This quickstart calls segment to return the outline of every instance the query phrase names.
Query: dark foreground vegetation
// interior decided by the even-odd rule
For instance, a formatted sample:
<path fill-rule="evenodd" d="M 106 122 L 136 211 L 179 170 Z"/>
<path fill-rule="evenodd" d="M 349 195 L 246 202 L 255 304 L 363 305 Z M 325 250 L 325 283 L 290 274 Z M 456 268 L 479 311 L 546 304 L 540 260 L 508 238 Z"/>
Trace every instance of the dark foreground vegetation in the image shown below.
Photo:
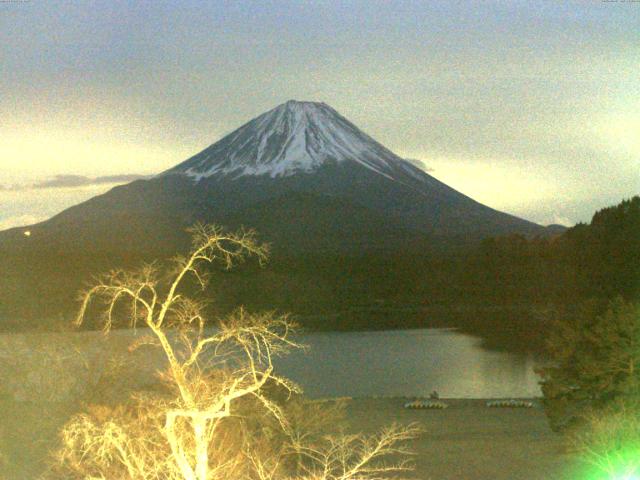
<path fill-rule="evenodd" d="M 229 233 L 218 227 L 197 224 L 192 230 L 193 244 L 189 255 L 176 259 L 172 269 L 164 271 L 151 264 L 133 271 L 116 271 L 103 275 L 82 293 L 76 325 L 98 312 L 105 335 L 124 318 L 128 327 L 145 326 L 149 334 L 134 340 L 128 347 L 129 355 L 141 348 L 155 348 L 163 354 L 165 366 L 154 371 L 145 388 L 133 385 L 131 367 L 113 356 L 97 384 L 85 388 L 85 402 L 80 401 L 79 411 L 63 424 L 57 441 L 47 449 L 52 453 L 42 479 L 58 480 L 112 478 L 138 480 L 226 480 L 237 476 L 249 480 L 301 479 L 334 480 L 360 480 L 384 478 L 410 470 L 405 444 L 422 433 L 416 425 L 390 425 L 374 435 L 340 433 L 334 426 L 339 422 L 340 406 L 315 405 L 301 397 L 301 387 L 274 371 L 273 359 L 301 346 L 291 337 L 297 326 L 284 315 L 250 313 L 241 307 L 225 317 L 208 318 L 202 300 L 185 296 L 183 281 L 190 277 L 202 287 L 208 282 L 204 266 L 219 262 L 229 268 L 249 256 L 264 261 L 267 251 L 252 232 Z M 11 469 L 12 459 L 0 450 L 0 476 Z M 215 330 L 209 333 L 204 325 L 215 325 Z M 60 377 L 73 375 L 71 371 L 63 370 Z M 6 434 L 0 433 L 0 439 L 4 445 Z M 90 354 L 81 363 L 90 364 Z M 86 366 L 96 376 L 97 369 Z"/>
<path fill-rule="evenodd" d="M 637 478 L 640 472 L 640 370 L 640 196 L 603 210 L 595 215 L 590 225 L 580 225 L 568 231 L 559 248 L 574 267 L 566 284 L 567 292 L 556 296 L 556 312 L 546 339 L 549 364 L 540 370 L 545 409 L 552 428 L 565 434 L 570 446 L 592 470 L 586 478 L 598 479 L 621 478 Z"/>
<path fill-rule="evenodd" d="M 350 330 L 439 326 L 443 322 L 483 336 L 497 347 L 540 349 L 551 319 L 558 310 L 574 310 L 589 298 L 601 303 L 603 309 L 609 299 L 620 296 L 628 301 L 638 297 L 640 284 L 640 196 L 595 213 L 590 224 L 579 224 L 555 236 L 531 238 L 517 235 L 486 239 L 481 244 L 434 249 L 431 245 L 400 247 L 393 252 L 369 250 L 359 254 L 333 254 L 325 251 L 297 254 L 274 248 L 266 267 L 250 262 L 238 270 L 212 269 L 211 288 L 206 292 L 216 313 L 224 313 L 241 304 L 252 310 L 274 309 L 293 313 L 306 329 Z M 135 251 L 135 238 L 129 249 L 75 252 L 50 245 L 45 249 L 27 249 L 4 253 L 0 283 L 0 328 L 6 331 L 53 327 L 56 323 L 66 325 L 77 307 L 75 292 L 91 281 L 93 275 L 118 266 L 126 268 L 173 256 L 175 252 L 148 249 L 141 253 Z M 508 338 L 510 346 L 499 340 L 500 334 Z"/>
<path fill-rule="evenodd" d="M 125 446 L 133 448 L 150 439 L 165 449 L 160 452 L 162 459 L 180 458 L 182 449 L 163 443 L 164 414 L 148 415 L 157 405 L 182 417 L 204 414 L 204 423 L 211 421 L 209 400 L 236 388 L 232 376 L 226 384 L 196 368 L 193 378 L 180 376 L 189 369 L 203 332 L 196 327 L 200 317 L 235 304 L 244 304 L 254 311 L 266 306 L 295 311 L 308 327 L 339 329 L 435 326 L 429 318 L 436 317 L 483 336 L 497 348 L 520 338 L 521 346 L 546 345 L 549 362 L 541 371 L 544 397 L 543 404 L 552 429 L 564 432 L 574 454 L 594 469 L 580 478 L 631 478 L 640 471 L 640 309 L 638 305 L 640 244 L 640 196 L 596 213 L 589 225 L 579 225 L 551 239 L 512 237 L 490 239 L 464 254 L 414 257 L 375 255 L 356 258 L 318 257 L 309 264 L 293 257 L 274 258 L 269 269 L 248 263 L 242 271 L 210 270 L 212 288 L 204 296 L 217 299 L 213 308 L 201 303 L 186 303 L 174 311 L 191 337 L 185 334 L 185 355 L 169 378 L 168 387 L 187 385 L 177 398 L 176 389 L 152 390 L 141 396 L 119 398 L 109 405 L 104 394 L 97 405 L 84 404 L 59 408 L 62 421 L 45 423 L 38 435 L 52 434 L 64 424 L 62 449 L 58 451 L 53 478 L 83 478 L 87 473 L 118 472 L 124 467 L 101 454 L 111 444 L 110 428 L 121 427 L 133 440 Z M 96 292 L 110 293 L 112 301 L 123 286 L 135 285 L 133 292 L 143 292 L 135 300 L 142 305 L 154 297 L 152 288 L 166 281 L 156 268 L 139 271 L 139 277 L 113 272 Z M 243 348 L 244 331 L 256 329 L 272 340 L 271 322 L 264 325 L 256 320 L 277 318 L 268 314 L 245 323 L 242 311 L 227 322 L 231 339 Z M 265 416 L 273 415 L 272 406 L 295 420 L 296 404 L 280 405 L 278 396 L 283 384 L 273 384 L 254 399 L 266 407 Z M 16 463 L 29 462 L 13 451 L 13 441 L 23 433 L 7 424 L 9 430 L 1 433 L 4 469 L 11 472 Z M 538 433 L 548 439 L 539 452 L 555 475 L 561 461 L 554 438 L 544 428 Z M 59 282 L 33 282 L 35 293 L 64 291 L 77 280 L 61 277 Z M 268 356 L 263 373 L 241 377 L 249 388 L 263 389 L 261 380 L 272 375 Z M 190 428 L 197 425 L 179 419 L 184 428 L 176 443 L 197 444 L 198 430 L 192 435 Z M 282 448 L 283 442 L 255 449 L 256 458 L 271 458 L 271 448 Z M 511 478 L 532 478 L 530 472 L 505 464 Z M 247 438 L 254 438 L 253 428 L 264 429 L 266 423 L 242 425 Z M 66 314 L 68 300 L 56 299 L 61 322 Z M 151 312 L 146 324 L 157 325 L 163 339 L 160 317 Z M 503 417 L 481 424 L 488 432 L 496 421 L 504 433 Z M 458 412 L 464 425 L 479 409 Z M 130 312 L 107 309 L 117 317 L 137 319 Z M 442 448 L 442 437 L 426 443 L 430 449 Z M 197 286 L 199 277 L 192 278 L 193 284 L 185 284 L 185 296 Z M 37 443 L 33 447 L 42 454 L 51 447 Z M 475 460 L 467 455 L 464 467 L 472 468 Z M 9 398 L 1 399 L 7 408 L 17 407 Z M 111 327 L 111 318 L 101 318 L 102 327 Z M 438 466 L 429 463 L 424 470 L 432 474 Z M 222 448 L 223 443 L 208 443 L 210 449 Z M 144 420 L 149 422 L 148 429 L 137 430 Z M 174 399 L 186 405 L 175 411 Z M 529 422 L 534 417 L 520 416 L 517 421 Z M 229 339 L 224 335 L 215 341 L 222 345 Z M 499 449 L 514 443 L 510 436 Z M 416 429 L 400 439 L 419 435 Z M 200 403 L 202 392 L 211 395 Z M 79 407 L 86 413 L 73 416 Z M 15 295 L 33 294 L 16 290 Z M 459 448 L 455 440 L 448 448 Z M 187 458 L 196 465 L 197 456 Z M 156 464 L 148 461 L 140 469 Z M 370 419 L 375 409 L 365 412 Z M 245 456 L 232 459 L 242 463 Z"/>

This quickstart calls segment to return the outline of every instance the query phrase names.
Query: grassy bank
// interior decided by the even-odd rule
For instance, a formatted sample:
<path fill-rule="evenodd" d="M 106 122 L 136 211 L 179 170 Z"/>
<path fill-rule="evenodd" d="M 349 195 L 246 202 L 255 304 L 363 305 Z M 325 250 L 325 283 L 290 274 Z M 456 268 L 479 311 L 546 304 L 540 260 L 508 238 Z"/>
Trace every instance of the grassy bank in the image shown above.
<path fill-rule="evenodd" d="M 347 404 L 347 430 L 371 433 L 393 422 L 404 423 L 417 422 L 425 432 L 410 445 L 415 452 L 416 469 L 412 478 L 430 480 L 572 480 L 580 477 L 575 459 L 563 451 L 561 438 L 549 429 L 542 409 L 534 402 L 534 408 L 524 409 L 488 408 L 485 400 L 443 400 L 450 406 L 443 410 L 413 410 L 402 408 L 406 400 L 397 398 L 381 399 L 366 398 L 349 400 Z M 70 404 L 35 402 L 14 402 L 5 398 L 1 400 L 2 421 L 0 442 L 10 462 L 1 469 L 0 478 L 22 480 L 35 478 L 46 465 L 47 451 L 56 445 L 57 430 L 75 409 Z"/>
<path fill-rule="evenodd" d="M 411 446 L 416 454 L 414 478 L 428 480 L 573 480 L 578 478 L 579 465 L 571 455 L 564 452 L 562 438 L 550 430 L 542 408 L 534 401 L 534 408 L 487 408 L 485 400 L 443 400 L 449 407 L 443 410 L 413 410 L 403 408 L 405 399 L 356 399 L 348 403 L 349 429 L 366 432 L 372 432 L 391 422 L 408 423 L 417 422 L 425 431 Z"/>

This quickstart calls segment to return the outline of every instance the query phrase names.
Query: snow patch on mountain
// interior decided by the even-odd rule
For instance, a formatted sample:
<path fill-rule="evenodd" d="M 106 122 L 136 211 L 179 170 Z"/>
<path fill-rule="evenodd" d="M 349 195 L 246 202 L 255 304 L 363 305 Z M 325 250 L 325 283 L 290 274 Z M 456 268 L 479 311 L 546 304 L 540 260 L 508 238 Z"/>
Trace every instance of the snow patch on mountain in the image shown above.
<path fill-rule="evenodd" d="M 311 173 L 325 163 L 355 162 L 394 181 L 400 172 L 424 181 L 424 174 L 367 135 L 325 103 L 305 102 L 291 100 L 257 117 L 198 154 L 168 171 L 164 174 L 184 174 L 198 181 L 218 174 L 235 178 L 248 175 L 268 175 L 273 178 L 293 175 L 299 173 Z"/>

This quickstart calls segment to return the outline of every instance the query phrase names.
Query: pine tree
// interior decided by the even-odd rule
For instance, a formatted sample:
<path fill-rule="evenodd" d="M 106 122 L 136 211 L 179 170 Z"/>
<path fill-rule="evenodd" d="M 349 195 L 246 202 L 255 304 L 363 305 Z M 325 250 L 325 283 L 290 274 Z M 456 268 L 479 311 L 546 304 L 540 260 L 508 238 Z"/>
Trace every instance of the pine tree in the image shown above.
<path fill-rule="evenodd" d="M 583 304 L 579 311 L 565 317 L 554 324 L 548 340 L 548 350 L 551 356 L 550 365 L 540 370 L 546 411 L 553 428 L 557 430 L 579 422 L 584 413 L 602 410 L 620 399 L 631 402 L 640 398 L 640 306 L 617 297 L 604 308 L 594 301 Z"/>

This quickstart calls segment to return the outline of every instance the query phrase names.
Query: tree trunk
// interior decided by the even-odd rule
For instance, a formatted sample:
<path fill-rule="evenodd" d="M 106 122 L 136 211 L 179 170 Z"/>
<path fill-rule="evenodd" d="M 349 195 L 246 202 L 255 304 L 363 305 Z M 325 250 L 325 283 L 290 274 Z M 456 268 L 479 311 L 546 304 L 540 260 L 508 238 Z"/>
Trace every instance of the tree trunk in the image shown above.
<path fill-rule="evenodd" d="M 194 416 L 192 419 L 194 432 L 196 461 L 195 470 L 195 475 L 197 480 L 206 480 L 208 473 L 208 439 L 206 434 L 208 418 L 202 418 L 198 416 Z"/>

